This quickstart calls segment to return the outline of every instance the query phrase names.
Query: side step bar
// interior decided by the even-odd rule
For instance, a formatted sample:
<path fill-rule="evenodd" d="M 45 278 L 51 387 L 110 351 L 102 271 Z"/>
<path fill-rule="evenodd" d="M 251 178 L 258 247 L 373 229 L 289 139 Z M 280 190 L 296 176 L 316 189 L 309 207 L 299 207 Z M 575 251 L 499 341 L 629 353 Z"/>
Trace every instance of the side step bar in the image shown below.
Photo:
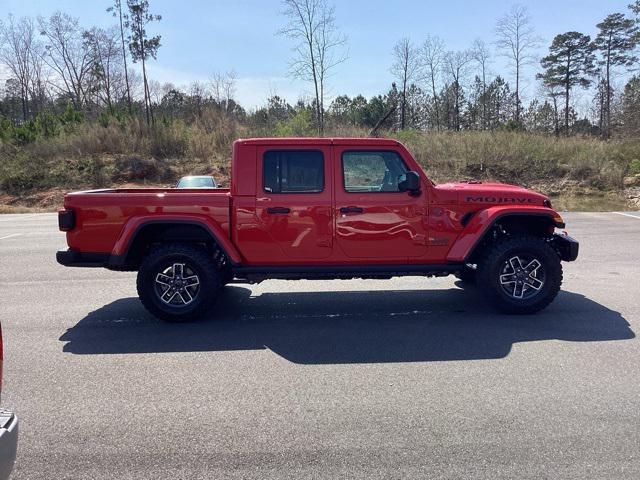
<path fill-rule="evenodd" d="M 263 266 L 237 267 L 233 268 L 234 279 L 244 280 L 250 283 L 256 283 L 266 279 L 285 279 L 289 280 L 300 279 L 350 279 L 354 278 L 375 279 L 385 279 L 400 276 L 446 276 L 461 270 L 465 267 L 463 263 L 455 264 L 426 264 L 357 266 L 349 265 L 317 266 Z"/>

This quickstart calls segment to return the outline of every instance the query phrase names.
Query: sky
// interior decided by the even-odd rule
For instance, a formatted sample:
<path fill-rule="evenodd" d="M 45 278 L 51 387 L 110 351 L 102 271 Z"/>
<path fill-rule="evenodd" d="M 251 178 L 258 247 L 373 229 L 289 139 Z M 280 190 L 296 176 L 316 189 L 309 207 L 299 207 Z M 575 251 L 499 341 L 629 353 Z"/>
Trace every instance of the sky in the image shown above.
<path fill-rule="evenodd" d="M 150 77 L 162 83 L 169 82 L 183 87 L 194 81 L 206 81 L 214 72 L 235 71 L 238 78 L 236 97 L 243 106 L 253 108 L 263 105 L 270 95 L 277 94 L 292 102 L 311 94 L 311 89 L 306 83 L 290 78 L 288 71 L 292 42 L 276 33 L 284 24 L 281 1 L 275 0 L 150 0 L 152 13 L 163 15 L 162 21 L 149 27 L 149 33 L 162 35 L 158 58 L 149 65 Z M 394 43 L 404 36 L 421 45 L 428 34 L 441 37 L 449 50 L 463 50 L 470 47 L 475 38 L 481 38 L 489 45 L 495 40 L 494 29 L 497 18 L 507 12 L 515 2 L 503 0 L 334 0 L 337 25 L 347 37 L 348 59 L 336 68 L 329 82 L 329 96 L 362 94 L 368 97 L 386 92 L 394 79 L 389 70 L 393 61 L 391 53 Z M 543 40 L 538 56 L 543 56 L 555 34 L 573 30 L 594 36 L 595 25 L 611 12 L 628 12 L 626 6 L 632 0 L 520 0 L 520 4 L 528 7 L 536 33 Z M 10 13 L 16 16 L 47 16 L 59 9 L 78 18 L 83 26 L 110 26 L 116 22 L 105 10 L 112 3 L 108 0 L 0 0 L 0 17 Z M 490 70 L 511 80 L 512 76 L 503 58 L 495 57 Z M 527 69 L 524 96 L 535 94 L 535 65 Z"/>

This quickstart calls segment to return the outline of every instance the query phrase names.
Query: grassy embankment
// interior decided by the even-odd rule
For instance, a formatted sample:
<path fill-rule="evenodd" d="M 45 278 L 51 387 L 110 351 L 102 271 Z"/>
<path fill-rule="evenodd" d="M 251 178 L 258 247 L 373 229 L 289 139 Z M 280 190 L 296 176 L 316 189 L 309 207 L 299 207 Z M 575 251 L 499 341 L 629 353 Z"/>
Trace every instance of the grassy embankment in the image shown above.
<path fill-rule="evenodd" d="M 122 124 L 113 123 L 107 126 L 86 123 L 54 137 L 42 138 L 22 146 L 0 141 L 0 213 L 33 209 L 51 210 L 59 206 L 64 191 L 125 185 L 170 185 L 183 174 L 212 174 L 228 186 L 229 160 L 232 141 L 240 137 L 263 136 L 269 132 L 253 132 L 250 128 L 223 118 L 211 117 L 188 126 L 178 121 L 151 129 L 135 120 Z M 424 133 L 413 131 L 386 134 L 404 142 L 436 182 L 454 179 L 489 179 L 520 184 L 537 189 L 552 196 L 559 207 L 580 210 L 622 209 L 635 201 L 624 198 L 637 192 L 640 169 L 640 139 L 604 141 L 588 138 L 560 138 L 513 132 Z M 326 133 L 338 136 L 367 136 L 367 131 L 342 127 Z M 282 134 L 300 133 L 280 128 Z"/>

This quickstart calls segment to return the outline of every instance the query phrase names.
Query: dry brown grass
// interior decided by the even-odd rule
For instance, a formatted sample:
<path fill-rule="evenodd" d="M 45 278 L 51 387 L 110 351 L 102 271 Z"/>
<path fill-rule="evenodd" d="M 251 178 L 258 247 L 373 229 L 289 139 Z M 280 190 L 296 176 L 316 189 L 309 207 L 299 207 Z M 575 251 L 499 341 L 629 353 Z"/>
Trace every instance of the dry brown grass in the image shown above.
<path fill-rule="evenodd" d="M 397 135 L 414 154 L 418 160 L 437 181 L 459 178 L 493 179 L 526 185 L 576 183 L 586 187 L 607 190 L 622 189 L 624 179 L 634 158 L 640 158 L 640 141 L 634 140 L 604 142 L 594 138 L 560 138 L 516 132 L 482 132 L 436 133 L 402 132 Z"/>
<path fill-rule="evenodd" d="M 106 126 L 86 123 L 55 138 L 42 139 L 22 147 L 0 143 L 0 191 L 19 199 L 51 190 L 58 191 L 116 186 L 126 182 L 141 184 L 168 185 L 184 174 L 211 174 L 228 186 L 232 142 L 237 138 L 264 135 L 264 131 L 252 131 L 249 127 L 216 112 L 205 111 L 200 118 L 188 125 L 181 121 L 159 122 L 153 129 L 136 119 L 123 123 L 113 122 Z M 492 179 L 535 187 L 553 195 L 567 192 L 618 191 L 622 189 L 625 176 L 640 160 L 640 140 L 621 140 L 605 142 L 590 138 L 559 138 L 516 132 L 494 132 L 426 133 L 414 131 L 386 133 L 404 142 L 435 181 L 470 178 Z M 332 126 L 326 136 L 365 137 L 369 131 L 353 126 Z M 300 123 L 293 126 L 278 126 L 273 134 L 289 134 L 300 131 L 304 135 L 314 135 L 308 124 Z"/>

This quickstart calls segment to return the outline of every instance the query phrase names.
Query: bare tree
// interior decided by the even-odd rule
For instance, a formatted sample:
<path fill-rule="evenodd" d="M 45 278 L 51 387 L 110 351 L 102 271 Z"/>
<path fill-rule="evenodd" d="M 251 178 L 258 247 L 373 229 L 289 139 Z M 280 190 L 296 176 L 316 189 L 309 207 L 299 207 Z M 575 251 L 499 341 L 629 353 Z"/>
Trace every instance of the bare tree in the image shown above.
<path fill-rule="evenodd" d="M 457 52 L 448 51 L 444 58 L 444 72 L 451 78 L 454 96 L 454 118 L 453 124 L 456 131 L 461 130 L 461 96 L 463 92 L 463 83 L 466 79 L 468 72 L 468 65 L 472 59 L 472 54 L 468 51 L 455 51 Z"/>
<path fill-rule="evenodd" d="M 170 82 L 161 83 L 155 80 L 148 80 L 149 100 L 153 105 L 160 105 L 163 99 L 171 90 L 175 90 L 176 87 Z M 189 87 L 190 94 L 196 93 L 198 95 L 206 95 L 204 85 L 200 82 L 195 81 Z"/>
<path fill-rule="evenodd" d="M 50 98 L 47 87 L 49 80 L 50 71 L 44 62 L 44 46 L 40 41 L 36 41 L 32 46 L 31 51 L 31 60 L 32 64 L 31 73 L 31 79 L 29 83 L 29 95 L 31 99 L 31 109 L 33 115 L 44 110 L 47 102 Z"/>
<path fill-rule="evenodd" d="M 471 52 L 471 56 L 480 68 L 482 85 L 482 98 L 481 102 L 482 110 L 482 128 L 487 129 L 487 101 L 486 94 L 487 88 L 486 78 L 491 57 L 491 53 L 484 41 L 480 39 L 476 39 L 473 44 Z"/>
<path fill-rule="evenodd" d="M 120 41 L 121 45 L 126 91 L 129 113 L 132 114 L 132 107 L 129 78 L 127 62 L 127 54 L 125 40 L 125 28 L 128 28 L 128 15 L 122 11 L 122 0 L 114 0 L 114 5 L 106 10 L 112 13 L 114 17 L 118 18 L 119 22 Z"/>
<path fill-rule="evenodd" d="M 404 130 L 406 123 L 407 91 L 410 84 L 416 80 L 419 69 L 419 65 L 418 52 L 411 42 L 408 38 L 403 38 L 396 43 L 393 50 L 393 54 L 394 62 L 391 68 L 391 72 L 399 82 L 400 86 L 400 128 Z"/>
<path fill-rule="evenodd" d="M 289 22 L 278 33 L 296 42 L 294 49 L 295 56 L 290 66 L 290 72 L 292 76 L 313 83 L 315 98 L 315 109 L 318 132 L 321 136 L 324 131 L 324 103 L 326 91 L 326 81 L 332 70 L 346 59 L 344 48 L 347 39 L 339 32 L 335 22 L 335 9 L 324 0 L 283 0 L 284 9 L 283 13 Z"/>
<path fill-rule="evenodd" d="M 59 93 L 69 97 L 77 109 L 83 108 L 86 104 L 91 70 L 93 66 L 92 61 L 91 49 L 83 39 L 82 32 L 77 19 L 73 18 L 66 13 L 56 12 L 47 20 L 41 17 L 38 20 L 41 34 L 45 39 L 45 62 L 56 75 L 51 84 Z"/>
<path fill-rule="evenodd" d="M 42 80 L 41 45 L 37 37 L 37 31 L 32 20 L 28 18 L 15 19 L 12 15 L 9 15 L 6 23 L 0 22 L 0 62 L 7 67 L 12 78 L 16 81 L 20 94 L 23 121 L 27 120 L 31 112 L 30 101 L 36 92 L 42 92 L 41 78 Z"/>
<path fill-rule="evenodd" d="M 508 59 L 515 75 L 515 95 L 516 99 L 515 116 L 515 121 L 520 124 L 521 102 L 520 98 L 522 70 L 524 66 L 529 65 L 535 62 L 533 54 L 533 50 L 538 47 L 540 41 L 535 35 L 527 7 L 520 5 L 514 5 L 508 13 L 498 19 L 495 30 L 496 34 L 496 45 L 503 56 Z"/>
<path fill-rule="evenodd" d="M 425 80 L 429 82 L 431 89 L 437 130 L 441 131 L 439 100 L 437 90 L 437 80 L 440 74 L 444 55 L 444 43 L 440 38 L 428 36 L 422 46 L 420 53 L 420 66 Z"/>
<path fill-rule="evenodd" d="M 217 104 L 227 112 L 228 112 L 233 98 L 235 94 L 237 79 L 237 75 L 235 71 L 231 70 L 226 72 L 215 72 L 210 79 L 210 84 L 213 97 Z"/>
<path fill-rule="evenodd" d="M 128 73 L 129 83 L 132 101 L 139 100 L 143 100 L 145 93 L 144 82 L 141 73 L 137 69 L 131 68 Z"/>
<path fill-rule="evenodd" d="M 88 45 L 91 55 L 93 84 L 95 93 L 100 103 L 104 104 L 111 112 L 114 102 L 118 100 L 116 94 L 117 84 L 121 76 L 122 66 L 120 62 L 120 57 L 118 37 L 119 33 L 116 27 L 105 29 L 94 27 L 90 30 L 88 30 L 83 33 L 84 42 Z"/>

